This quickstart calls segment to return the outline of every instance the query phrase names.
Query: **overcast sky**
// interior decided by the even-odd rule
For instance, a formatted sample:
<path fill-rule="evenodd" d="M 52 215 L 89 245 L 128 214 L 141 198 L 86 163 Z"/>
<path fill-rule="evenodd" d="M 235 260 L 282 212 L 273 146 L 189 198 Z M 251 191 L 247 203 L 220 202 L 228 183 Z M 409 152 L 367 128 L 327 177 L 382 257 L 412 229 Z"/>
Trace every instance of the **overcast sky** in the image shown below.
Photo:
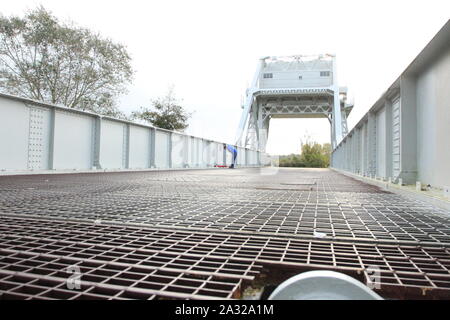
<path fill-rule="evenodd" d="M 84 0 L 69 1 L 53 0 L 15 0 L 3 2 L 0 10 L 3 15 L 20 14 L 41 4 L 62 19 L 69 19 L 126 45 L 132 57 L 136 75 L 127 95 L 120 99 L 120 108 L 127 113 L 149 104 L 152 98 L 163 95 L 172 84 L 177 96 L 182 99 L 187 109 L 195 112 L 187 132 L 199 136 L 232 143 L 241 114 L 241 98 L 254 73 L 258 58 L 263 56 L 300 54 L 333 53 L 337 55 L 339 84 L 348 86 L 349 92 L 355 101 L 355 107 L 349 119 L 349 128 L 353 127 L 363 115 L 445 23 L 450 17 L 450 0 L 404 1 L 385 0 L 367 1 L 280 1 L 230 1 L 190 1 Z M 330 129 L 327 119 L 279 119 L 271 121 L 268 151 L 273 154 L 299 153 L 300 139 L 306 135 L 319 142 L 330 142 Z"/>

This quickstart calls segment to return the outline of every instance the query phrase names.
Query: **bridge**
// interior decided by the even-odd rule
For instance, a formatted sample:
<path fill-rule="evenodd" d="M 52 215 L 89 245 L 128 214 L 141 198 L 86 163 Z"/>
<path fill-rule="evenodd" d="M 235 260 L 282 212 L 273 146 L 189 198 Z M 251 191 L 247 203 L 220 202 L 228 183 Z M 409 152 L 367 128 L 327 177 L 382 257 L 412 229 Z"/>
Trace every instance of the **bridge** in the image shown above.
<path fill-rule="evenodd" d="M 351 130 L 347 129 L 346 118 L 354 106 L 347 101 L 345 88 L 338 85 L 335 70 L 336 57 L 332 55 L 280 57 L 267 57 L 260 60 L 246 100 L 236 136 L 237 170 L 219 168 L 232 162 L 221 142 L 4 94 L 0 98 L 0 299 L 247 299 L 266 297 L 270 289 L 292 276 L 310 270 L 333 270 L 347 274 L 370 287 L 384 298 L 407 299 L 450 299 L 450 168 L 449 127 L 450 119 L 450 25 L 449 21 Z M 270 120 L 277 117 L 327 117 L 330 122 L 330 136 L 333 146 L 331 169 L 272 168 L 265 150 Z"/>
<path fill-rule="evenodd" d="M 269 130 L 270 118 L 326 118 L 330 121 L 331 133 L 331 141 L 334 149 L 347 133 L 347 117 L 354 106 L 347 103 L 347 88 L 337 86 L 336 58 L 333 54 L 322 55 L 308 56 L 302 55 L 283 57 L 267 57 L 260 59 L 251 86 L 248 90 L 241 118 L 236 136 L 236 145 L 242 145 L 265 152 Z"/>

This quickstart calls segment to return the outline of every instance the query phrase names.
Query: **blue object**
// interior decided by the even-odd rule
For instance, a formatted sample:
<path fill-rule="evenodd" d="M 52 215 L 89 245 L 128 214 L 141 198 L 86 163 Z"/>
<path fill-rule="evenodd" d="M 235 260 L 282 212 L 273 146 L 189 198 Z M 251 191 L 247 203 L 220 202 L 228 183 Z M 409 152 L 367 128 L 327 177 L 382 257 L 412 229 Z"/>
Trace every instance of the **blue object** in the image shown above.
<path fill-rule="evenodd" d="M 229 151 L 234 154 L 237 154 L 237 150 L 234 146 L 230 145 L 227 144 L 227 147 L 228 151 Z"/>
<path fill-rule="evenodd" d="M 226 146 L 228 151 L 232 153 L 233 155 L 232 159 L 232 163 L 230 167 L 230 168 L 234 168 L 236 162 L 237 154 L 237 150 L 234 146 L 230 145 L 227 144 Z"/>

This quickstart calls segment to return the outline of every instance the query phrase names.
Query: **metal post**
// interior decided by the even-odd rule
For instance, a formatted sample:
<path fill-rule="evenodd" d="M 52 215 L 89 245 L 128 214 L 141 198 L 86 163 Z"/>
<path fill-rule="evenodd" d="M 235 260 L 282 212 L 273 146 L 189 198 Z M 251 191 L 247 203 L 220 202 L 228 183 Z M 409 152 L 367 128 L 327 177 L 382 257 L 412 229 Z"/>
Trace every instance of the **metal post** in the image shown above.
<path fill-rule="evenodd" d="M 101 137 L 102 116 L 97 116 L 94 120 L 94 129 L 93 150 L 93 167 L 97 169 L 101 169 L 100 155 Z"/>
<path fill-rule="evenodd" d="M 150 168 L 154 168 L 156 167 L 155 162 L 155 144 L 156 130 L 155 128 L 151 128 L 149 132 L 150 136 L 150 153 L 149 166 Z"/>
<path fill-rule="evenodd" d="M 368 126 L 368 122 L 364 122 L 361 128 L 361 173 L 363 176 L 367 176 L 369 174 L 368 165 L 368 129 L 367 131 Z"/>
<path fill-rule="evenodd" d="M 189 136 L 184 136 L 183 139 L 183 167 L 185 168 L 189 167 L 189 145 L 188 140 L 189 142 Z"/>
<path fill-rule="evenodd" d="M 392 177 L 392 151 L 393 153 L 392 143 L 393 139 L 392 138 L 392 131 L 393 127 L 392 120 L 392 102 L 386 99 L 385 102 L 385 127 L 386 131 L 385 138 L 386 151 L 385 168 L 386 178 L 391 177 Z"/>
<path fill-rule="evenodd" d="M 50 111 L 49 141 L 48 162 L 48 169 L 52 170 L 55 169 L 54 166 L 54 154 L 55 134 L 55 126 L 56 112 L 55 108 L 51 108 Z"/>
<path fill-rule="evenodd" d="M 376 174 L 376 139 L 377 134 L 376 131 L 376 116 L 373 112 L 369 112 L 368 115 L 368 134 L 367 132 L 368 140 L 368 174 L 371 176 Z"/>
<path fill-rule="evenodd" d="M 333 131 L 334 139 L 332 142 L 334 148 L 341 142 L 343 137 L 342 130 L 342 120 L 340 100 L 339 93 L 339 88 L 337 78 L 337 68 L 336 57 L 334 56 L 332 60 L 333 75 L 333 83 L 332 87 L 333 93 L 333 106 L 332 110 L 333 120 L 332 118 L 333 124 Z"/>
<path fill-rule="evenodd" d="M 223 150 L 223 154 L 222 152 L 223 156 L 223 165 L 226 165 L 226 152 L 227 152 L 226 148 L 222 148 Z"/>
<path fill-rule="evenodd" d="M 123 153 L 124 151 L 123 164 L 124 168 L 129 169 L 130 147 L 130 125 L 128 124 L 126 124 L 124 130 L 124 148 Z"/>
<path fill-rule="evenodd" d="M 168 168 L 172 168 L 172 132 L 169 132 L 168 145 Z"/>

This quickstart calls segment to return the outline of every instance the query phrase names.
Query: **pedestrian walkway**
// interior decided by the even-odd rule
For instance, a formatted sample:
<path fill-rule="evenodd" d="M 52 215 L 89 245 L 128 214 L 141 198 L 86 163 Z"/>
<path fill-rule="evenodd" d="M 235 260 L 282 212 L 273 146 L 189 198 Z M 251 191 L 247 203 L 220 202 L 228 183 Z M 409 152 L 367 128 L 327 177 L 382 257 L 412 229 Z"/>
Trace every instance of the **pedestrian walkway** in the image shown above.
<path fill-rule="evenodd" d="M 326 269 L 344 272 L 366 283 L 372 279 L 374 269 L 380 275 L 375 291 L 387 298 L 450 298 L 450 216 L 448 212 L 423 202 L 387 192 L 328 169 L 272 168 L 246 168 L 233 170 L 225 169 L 5 176 L 0 178 L 0 299 L 204 299 L 218 299 L 243 298 L 250 289 L 261 290 L 267 284 L 275 285 L 292 275 L 308 270 Z"/>

